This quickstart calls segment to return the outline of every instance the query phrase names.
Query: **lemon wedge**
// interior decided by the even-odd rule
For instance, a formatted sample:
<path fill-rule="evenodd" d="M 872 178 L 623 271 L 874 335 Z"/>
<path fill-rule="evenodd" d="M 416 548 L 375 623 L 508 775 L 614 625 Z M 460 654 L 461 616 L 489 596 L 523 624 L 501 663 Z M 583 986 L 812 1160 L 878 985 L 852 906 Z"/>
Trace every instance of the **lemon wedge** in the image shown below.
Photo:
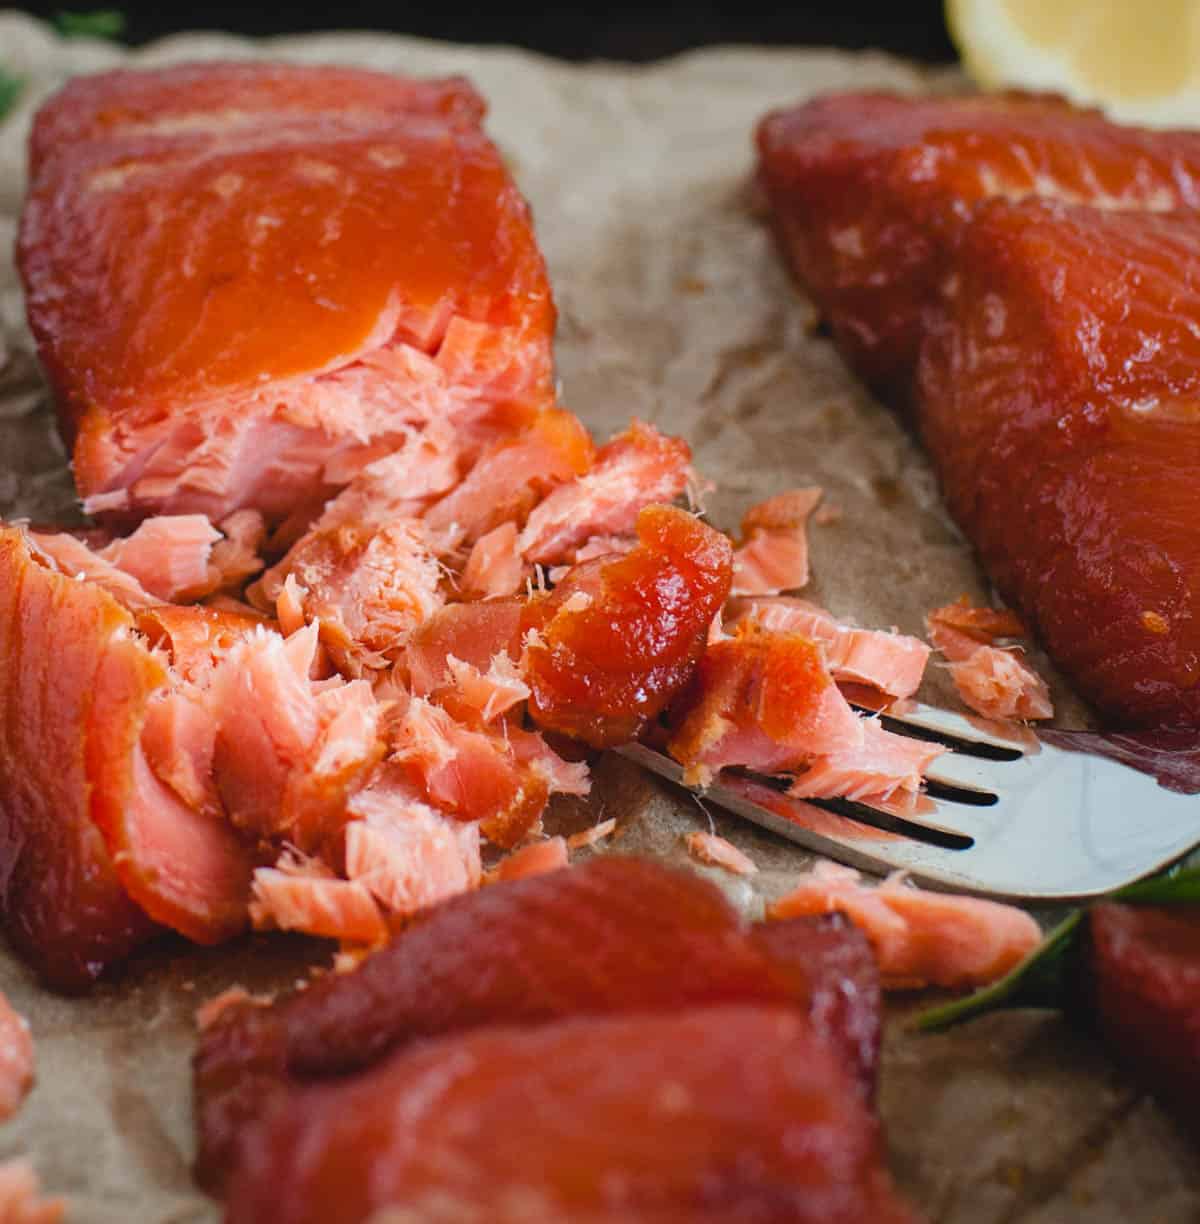
<path fill-rule="evenodd" d="M 1157 126 L 1200 126 L 1200 0 L 1023 0 L 946 0 L 946 15 L 950 33 L 972 78 L 985 88 L 1002 86 L 1058 92 L 1079 103 L 1098 105 L 1117 119 Z"/>

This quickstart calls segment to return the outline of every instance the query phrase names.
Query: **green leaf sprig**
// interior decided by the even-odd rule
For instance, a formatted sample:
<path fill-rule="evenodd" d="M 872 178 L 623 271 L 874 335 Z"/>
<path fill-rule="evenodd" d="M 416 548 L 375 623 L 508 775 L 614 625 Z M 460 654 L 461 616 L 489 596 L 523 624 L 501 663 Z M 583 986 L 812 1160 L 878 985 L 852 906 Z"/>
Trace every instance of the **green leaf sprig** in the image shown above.
<path fill-rule="evenodd" d="M 1085 910 L 1076 910 L 1050 930 L 1036 949 L 1004 977 L 966 997 L 924 1011 L 915 1020 L 915 1027 L 923 1031 L 938 1031 L 991 1011 L 1017 1007 L 1037 1007 L 1061 1009 L 1066 1001 L 1069 985 L 1066 969 L 1077 950 L 1080 930 Z M 1173 869 L 1163 874 L 1135 883 L 1113 893 L 1109 899 L 1128 904 L 1166 905 L 1200 903 L 1200 865 Z"/>
<path fill-rule="evenodd" d="M 0 119 L 15 105 L 25 83 L 24 80 L 0 65 Z"/>
<path fill-rule="evenodd" d="M 54 24 L 59 33 L 68 38 L 87 37 L 106 39 L 118 39 L 125 31 L 127 24 L 126 14 L 113 8 L 80 12 L 60 11 L 55 15 Z"/>

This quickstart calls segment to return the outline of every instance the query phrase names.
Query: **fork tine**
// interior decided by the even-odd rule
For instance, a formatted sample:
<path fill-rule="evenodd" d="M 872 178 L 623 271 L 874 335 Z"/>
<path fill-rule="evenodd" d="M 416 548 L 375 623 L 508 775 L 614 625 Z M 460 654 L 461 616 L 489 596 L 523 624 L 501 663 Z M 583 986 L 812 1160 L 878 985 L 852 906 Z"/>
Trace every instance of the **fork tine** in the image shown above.
<path fill-rule="evenodd" d="M 879 715 L 881 721 L 888 730 L 911 737 L 943 743 L 957 752 L 982 759 L 1012 762 L 1028 752 L 1039 750 L 1039 742 L 1032 731 L 1015 725 L 1010 728 L 997 723 L 958 714 L 915 702 L 905 702 Z"/>

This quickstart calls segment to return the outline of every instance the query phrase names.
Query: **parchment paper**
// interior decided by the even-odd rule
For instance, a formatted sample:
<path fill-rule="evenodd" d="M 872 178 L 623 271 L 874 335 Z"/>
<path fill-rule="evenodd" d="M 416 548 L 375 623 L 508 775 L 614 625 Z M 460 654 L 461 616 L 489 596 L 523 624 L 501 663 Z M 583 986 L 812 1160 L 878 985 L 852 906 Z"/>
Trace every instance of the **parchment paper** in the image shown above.
<path fill-rule="evenodd" d="M 746 186 L 753 125 L 764 111 L 822 90 L 870 86 L 915 90 L 935 84 L 908 65 L 874 54 L 722 48 L 646 67 L 566 66 L 515 50 L 465 48 L 374 34 L 305 36 L 259 43 L 211 35 L 176 36 L 137 53 L 86 41 L 63 42 L 29 17 L 0 12 L 0 65 L 29 79 L 18 108 L 0 126 L 0 324 L 0 500 L 0 515 L 64 520 L 76 514 L 69 479 L 32 354 L 10 251 L 24 185 L 24 140 L 32 110 L 66 76 L 126 61 L 151 65 L 193 58 L 271 56 L 306 62 L 334 61 L 416 74 L 468 73 L 492 102 L 490 125 L 532 204 L 562 313 L 558 352 L 565 402 L 604 436 L 639 414 L 689 438 L 703 471 L 720 485 L 708 504 L 715 522 L 731 528 L 749 502 L 796 484 L 820 483 L 843 518 L 812 531 L 813 596 L 837 613 L 919 634 L 924 611 L 963 592 L 986 595 L 969 550 L 940 508 L 930 470 L 894 420 L 853 383 L 828 342 L 811 333 L 811 313 L 782 271 Z M 899 1182 L 934 1220 L 966 1224 L 1200 1221 L 1200 1180 L 1195 1153 L 1101 1051 L 1047 1014 L 1009 1012 L 938 1037 L 917 1037 L 902 1030 L 908 1004 L 894 1004 L 885 1057 L 882 1105 Z M 0 951 L 0 986 L 32 1023 L 39 1057 L 39 1083 L 19 1119 L 0 1130 L 0 1156 L 29 1152 L 50 1188 L 72 1196 L 72 1221 L 215 1221 L 218 1210 L 191 1187 L 190 1059 L 194 1007 L 235 981 L 253 988 L 289 983 L 325 952 L 302 940 L 258 939 L 205 953 L 172 942 L 147 950 L 120 979 L 83 1000 L 62 1000 L 38 990 L 26 969 Z M 550 823 L 567 831 L 613 815 L 621 823 L 610 849 L 681 858 L 680 835 L 713 823 L 763 869 L 751 884 L 709 872 L 751 911 L 784 889 L 811 860 L 805 853 L 716 810 L 709 813 L 613 757 L 598 766 L 594 800 L 556 808 Z M 1086 716 L 1057 678 L 1054 693 L 1067 723 Z M 954 705 L 953 692 L 934 668 L 924 698 Z"/>

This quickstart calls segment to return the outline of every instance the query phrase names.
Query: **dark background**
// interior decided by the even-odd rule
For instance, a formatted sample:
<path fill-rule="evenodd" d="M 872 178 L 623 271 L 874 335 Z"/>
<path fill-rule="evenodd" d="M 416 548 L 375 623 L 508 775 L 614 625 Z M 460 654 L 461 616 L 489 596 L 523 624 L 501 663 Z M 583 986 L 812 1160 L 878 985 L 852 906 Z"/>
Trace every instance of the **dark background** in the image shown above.
<path fill-rule="evenodd" d="M 46 18 L 62 7 L 74 12 L 115 6 L 127 14 L 125 40 L 136 44 L 183 29 L 220 29 L 255 35 L 338 28 L 382 29 L 456 41 L 513 43 L 570 59 L 607 58 L 644 61 L 702 45 L 734 42 L 773 45 L 826 45 L 853 48 L 874 47 L 934 62 L 955 58 L 944 29 L 941 0 L 924 3 L 919 0 L 887 4 L 832 0 L 826 3 L 763 4 L 754 2 L 620 3 L 563 4 L 541 7 L 514 3 L 472 4 L 451 0 L 429 3 L 378 3 L 332 0 L 325 3 L 266 6 L 226 3 L 117 4 L 76 0 L 75 4 L 17 6 Z"/>

